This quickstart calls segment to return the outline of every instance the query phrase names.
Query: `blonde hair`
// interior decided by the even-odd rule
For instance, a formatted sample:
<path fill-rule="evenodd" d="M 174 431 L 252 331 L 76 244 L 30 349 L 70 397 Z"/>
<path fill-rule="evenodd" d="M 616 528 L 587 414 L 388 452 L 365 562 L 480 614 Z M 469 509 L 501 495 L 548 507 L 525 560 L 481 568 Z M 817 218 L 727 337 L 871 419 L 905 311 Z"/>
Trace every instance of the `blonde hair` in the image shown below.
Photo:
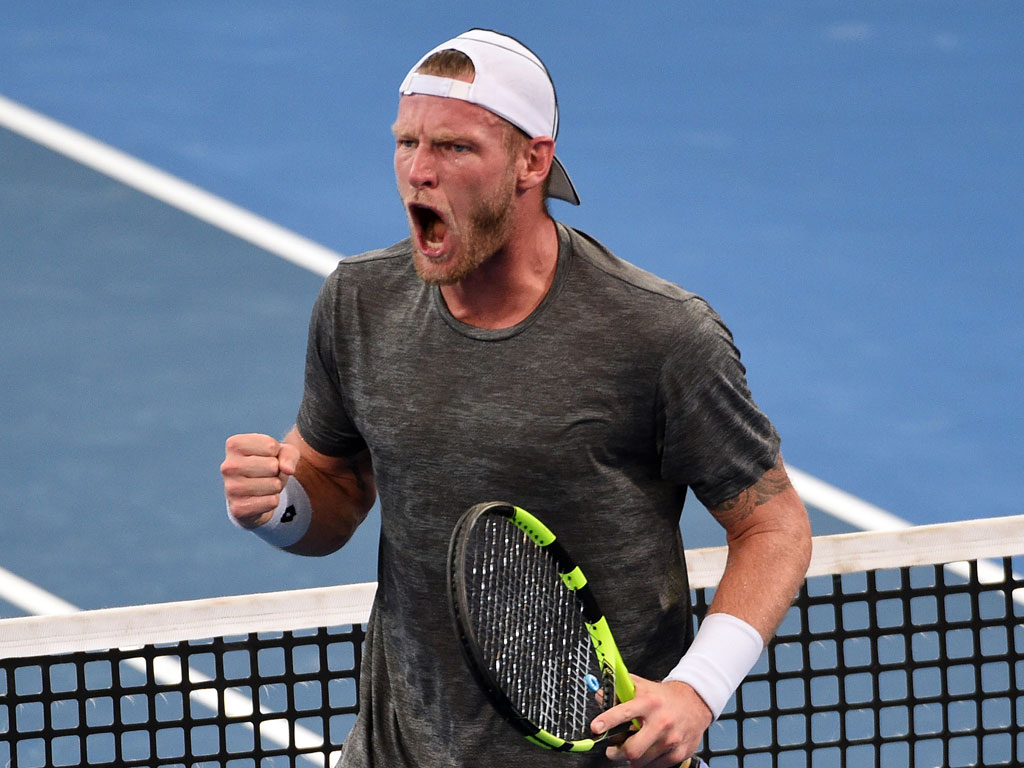
<path fill-rule="evenodd" d="M 418 73 L 456 79 L 466 79 L 471 82 L 475 74 L 475 67 L 470 57 L 460 51 L 452 49 L 447 49 L 432 54 L 424 60 L 417 70 Z"/>

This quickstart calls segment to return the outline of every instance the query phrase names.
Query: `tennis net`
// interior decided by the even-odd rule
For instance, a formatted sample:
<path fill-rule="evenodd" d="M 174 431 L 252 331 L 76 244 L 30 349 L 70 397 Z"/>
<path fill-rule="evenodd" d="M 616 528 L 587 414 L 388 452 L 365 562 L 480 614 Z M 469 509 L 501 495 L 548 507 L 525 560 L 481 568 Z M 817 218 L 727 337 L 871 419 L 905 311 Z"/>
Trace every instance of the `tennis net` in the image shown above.
<path fill-rule="evenodd" d="M 1024 516 L 929 526 L 891 532 L 817 537 L 810 574 L 773 643 L 705 739 L 702 752 L 714 768 L 875 766 L 881 768 L 953 766 L 1020 766 L 1024 760 Z M 88 765 L 231 768 L 333 765 L 358 711 L 358 680 L 362 643 L 375 585 L 363 584 L 0 621 L 0 765 L 15 768 Z M 706 609 L 725 564 L 725 550 L 717 548 L 688 553 L 691 585 L 698 616 Z"/>

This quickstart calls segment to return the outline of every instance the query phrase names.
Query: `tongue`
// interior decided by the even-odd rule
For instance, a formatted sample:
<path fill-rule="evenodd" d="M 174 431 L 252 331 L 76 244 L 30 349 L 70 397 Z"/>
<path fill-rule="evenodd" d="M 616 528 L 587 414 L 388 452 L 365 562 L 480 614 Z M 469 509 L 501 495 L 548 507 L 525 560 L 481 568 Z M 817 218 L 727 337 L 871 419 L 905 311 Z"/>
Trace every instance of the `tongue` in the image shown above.
<path fill-rule="evenodd" d="M 440 246 L 443 242 L 447 229 L 446 225 L 440 218 L 435 218 L 427 227 L 424 232 L 425 239 L 428 244 L 432 246 Z"/>

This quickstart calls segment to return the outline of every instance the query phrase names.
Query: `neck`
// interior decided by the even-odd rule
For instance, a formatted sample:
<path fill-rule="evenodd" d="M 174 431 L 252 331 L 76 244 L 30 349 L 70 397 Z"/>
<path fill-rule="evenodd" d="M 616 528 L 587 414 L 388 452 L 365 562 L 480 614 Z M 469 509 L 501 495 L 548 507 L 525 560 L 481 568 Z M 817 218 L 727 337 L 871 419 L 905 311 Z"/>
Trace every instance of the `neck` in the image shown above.
<path fill-rule="evenodd" d="M 470 275 L 458 283 L 441 287 L 441 292 L 451 314 L 462 322 L 484 329 L 499 329 L 511 327 L 528 317 L 545 297 L 553 282 L 558 260 L 558 237 L 554 221 L 545 214 L 529 222 L 517 223 L 508 242 Z"/>

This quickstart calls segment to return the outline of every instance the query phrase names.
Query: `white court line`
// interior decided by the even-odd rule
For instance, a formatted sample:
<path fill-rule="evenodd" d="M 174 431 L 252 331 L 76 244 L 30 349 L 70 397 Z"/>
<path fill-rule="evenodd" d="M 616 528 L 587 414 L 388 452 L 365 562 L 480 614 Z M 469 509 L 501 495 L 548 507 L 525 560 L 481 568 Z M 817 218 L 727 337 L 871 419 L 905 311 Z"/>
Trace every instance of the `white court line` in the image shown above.
<path fill-rule="evenodd" d="M 0 598 L 38 615 L 78 615 L 84 618 L 94 612 L 81 613 L 79 608 L 0 566 Z M 220 698 L 214 688 L 200 688 L 188 692 L 189 699 L 216 713 L 221 713 L 223 703 L 223 715 L 234 718 L 251 718 L 254 713 L 254 705 L 252 699 L 232 689 L 225 689 Z M 283 714 L 261 706 L 259 712 L 268 718 L 259 723 L 259 737 L 286 748 L 292 743 L 289 725 Z M 153 676 L 157 682 L 169 685 L 180 685 L 182 672 L 179 661 L 168 657 L 156 657 L 153 661 Z M 324 746 L 324 737 L 296 723 L 294 724 L 295 746 L 301 748 L 315 748 Z M 340 753 L 333 753 L 325 759 L 323 753 L 299 755 L 303 760 L 315 766 L 332 765 Z M 212 678 L 190 667 L 188 673 L 190 684 L 212 683 Z M 129 658 L 125 663 L 141 674 L 147 675 L 145 659 Z M 253 722 L 242 720 L 242 725 L 255 729 Z"/>
<path fill-rule="evenodd" d="M 331 250 L 93 138 L 0 95 L 0 125 L 65 156 L 317 274 L 327 276 L 343 256 Z M 907 527 L 908 522 L 800 471 L 789 468 L 794 485 L 806 503 L 855 527 L 867 530 L 888 530 Z M 68 613 L 69 604 L 6 571 L 0 572 L 0 598 L 34 613 Z"/>
<path fill-rule="evenodd" d="M 859 530 L 870 531 L 891 531 L 912 527 L 910 522 L 787 464 L 786 468 L 794 487 L 805 504 L 846 523 Z"/>
<path fill-rule="evenodd" d="M 18 607 L 29 613 L 37 615 L 61 615 L 79 612 L 78 607 L 5 569 L 0 566 L 0 599 Z"/>
<path fill-rule="evenodd" d="M 224 230 L 324 277 L 333 270 L 342 255 L 290 231 L 82 133 L 0 95 L 0 124 L 21 135 Z M 861 530 L 893 530 L 910 526 L 907 521 L 789 466 L 791 480 L 805 503 Z"/>
<path fill-rule="evenodd" d="M 0 95 L 0 125 L 93 169 L 311 271 L 326 276 L 343 256 L 331 250 L 165 172 L 63 124 L 46 117 Z"/>
<path fill-rule="evenodd" d="M 65 156 L 315 273 L 327 276 L 343 256 L 337 253 L 82 133 L 25 107 L 0 95 L 0 125 Z M 0 598 L 34 614 L 64 614 L 78 612 L 77 607 L 4 569 L 0 569 Z M 292 742 L 287 725 L 282 719 L 261 722 L 260 736 L 284 746 Z M 242 717 L 252 715 L 253 703 L 245 697 L 231 691 L 225 691 L 223 702 L 225 714 Z M 296 724 L 295 733 L 297 746 L 322 745 L 322 737 Z M 219 711 L 215 692 L 201 689 L 193 696 L 214 711 Z M 175 673 L 175 665 L 158 663 L 153 666 L 156 678 L 162 680 Z M 192 669 L 190 677 L 194 682 L 204 676 Z"/>

